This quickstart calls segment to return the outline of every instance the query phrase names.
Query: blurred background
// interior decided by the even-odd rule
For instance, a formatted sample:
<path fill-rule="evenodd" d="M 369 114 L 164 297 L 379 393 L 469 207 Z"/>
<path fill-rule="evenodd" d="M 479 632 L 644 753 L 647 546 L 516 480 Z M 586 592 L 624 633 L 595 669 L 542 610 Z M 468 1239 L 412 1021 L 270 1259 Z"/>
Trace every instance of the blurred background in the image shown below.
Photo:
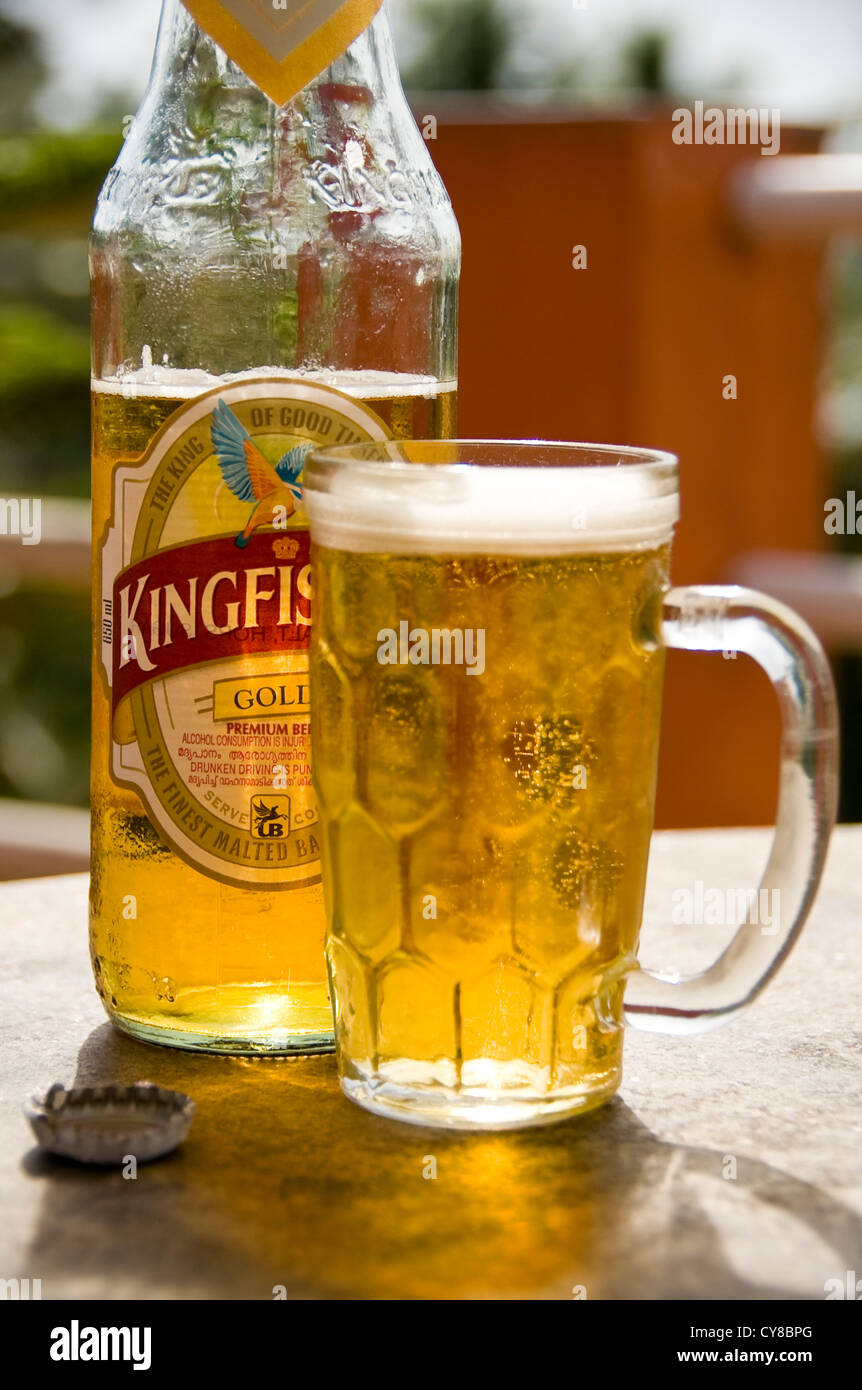
<path fill-rule="evenodd" d="M 862 490 L 862 177 L 853 156 L 862 143 L 862 6 L 851 0 L 567 0 L 390 0 L 405 81 L 419 119 L 436 118 L 433 152 L 461 221 L 465 251 L 462 320 L 462 433 L 593 439 L 673 448 L 683 456 L 684 520 L 676 556 L 676 582 L 754 582 L 799 606 L 829 645 L 840 689 L 845 738 L 842 818 L 862 821 L 862 739 L 855 728 L 862 688 L 862 550 L 860 537 L 825 533 L 826 503 Z M 146 83 L 161 3 L 150 0 L 0 0 L 0 497 L 46 496 L 47 543 L 26 551 L 17 538 L 0 536 L 0 877 L 45 869 L 38 843 L 50 838 L 58 870 L 81 862 L 83 820 L 60 809 L 87 805 L 89 641 L 86 501 L 89 489 L 87 235 L 95 199 Z M 674 826 L 768 822 L 773 814 L 777 773 L 777 719 L 770 690 L 746 662 L 671 655 L 658 824 Z M 671 139 L 673 108 L 695 102 L 780 110 L 781 155 L 765 159 L 755 147 L 676 146 Z M 586 247 L 587 269 L 573 269 L 574 247 Z M 845 156 L 839 164 L 810 160 L 825 151 Z"/>

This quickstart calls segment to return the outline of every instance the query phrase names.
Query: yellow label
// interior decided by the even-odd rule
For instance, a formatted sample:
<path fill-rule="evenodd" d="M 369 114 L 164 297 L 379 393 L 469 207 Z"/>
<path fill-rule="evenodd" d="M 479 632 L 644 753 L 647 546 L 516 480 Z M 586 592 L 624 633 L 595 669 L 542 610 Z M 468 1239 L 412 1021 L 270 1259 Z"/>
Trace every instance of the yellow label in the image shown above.
<path fill-rule="evenodd" d="M 285 104 L 341 55 L 370 23 L 381 6 L 383 0 L 184 0 L 185 5 L 196 21 L 224 50 L 233 61 L 278 105 Z"/>
<path fill-rule="evenodd" d="M 264 716 L 285 718 L 310 712 L 307 657 L 303 654 L 287 653 L 283 667 L 275 677 L 255 677 L 223 680 L 213 683 L 213 722 L 249 719 Z"/>
<path fill-rule="evenodd" d="M 169 417 L 139 462 L 118 465 L 114 471 L 112 514 L 101 545 L 101 665 L 112 703 L 112 773 L 115 783 L 137 790 L 158 830 L 186 862 L 226 884 L 271 890 L 296 888 L 319 882 L 318 811 L 310 774 L 309 640 L 312 611 L 309 526 L 302 510 L 301 473 L 308 451 L 316 446 L 388 439 L 387 427 L 365 403 L 317 383 L 281 378 L 245 380 L 193 398 Z"/>

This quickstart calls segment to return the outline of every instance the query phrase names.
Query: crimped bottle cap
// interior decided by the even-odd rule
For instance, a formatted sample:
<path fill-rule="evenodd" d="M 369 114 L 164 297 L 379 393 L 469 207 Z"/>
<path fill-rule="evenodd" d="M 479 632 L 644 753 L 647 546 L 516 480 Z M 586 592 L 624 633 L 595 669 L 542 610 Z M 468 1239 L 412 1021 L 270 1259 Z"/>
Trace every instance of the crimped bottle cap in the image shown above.
<path fill-rule="evenodd" d="M 33 1096 L 24 1104 L 24 1112 L 42 1150 L 87 1164 L 117 1166 L 132 1156 L 140 1162 L 148 1162 L 171 1153 L 187 1136 L 195 1110 L 195 1103 L 184 1093 L 166 1090 L 150 1082 L 139 1082 L 129 1086 L 112 1084 L 68 1089 L 58 1082 L 43 1096 Z"/>

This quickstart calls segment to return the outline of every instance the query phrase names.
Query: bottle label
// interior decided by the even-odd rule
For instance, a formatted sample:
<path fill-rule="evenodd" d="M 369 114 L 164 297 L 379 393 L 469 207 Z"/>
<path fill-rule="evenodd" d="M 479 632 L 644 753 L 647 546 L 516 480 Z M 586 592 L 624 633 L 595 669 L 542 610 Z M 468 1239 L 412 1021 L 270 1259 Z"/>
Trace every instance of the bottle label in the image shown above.
<path fill-rule="evenodd" d="M 382 4 L 382 0 L 184 0 L 186 7 L 201 28 L 207 32 L 258 87 L 278 105 L 286 103 L 341 55 L 371 22 Z"/>
<path fill-rule="evenodd" d="M 311 608 L 308 522 L 302 513 L 300 480 L 305 457 L 314 446 L 385 440 L 390 435 L 380 418 L 364 404 L 336 390 L 304 381 L 272 378 L 249 380 L 193 398 L 166 421 L 138 464 L 116 466 L 112 482 L 112 514 L 101 542 L 101 665 L 112 708 L 112 775 L 117 784 L 136 790 L 165 839 L 186 862 L 224 883 L 269 890 L 296 888 L 320 881 L 317 807 L 310 776 L 308 660 Z"/>

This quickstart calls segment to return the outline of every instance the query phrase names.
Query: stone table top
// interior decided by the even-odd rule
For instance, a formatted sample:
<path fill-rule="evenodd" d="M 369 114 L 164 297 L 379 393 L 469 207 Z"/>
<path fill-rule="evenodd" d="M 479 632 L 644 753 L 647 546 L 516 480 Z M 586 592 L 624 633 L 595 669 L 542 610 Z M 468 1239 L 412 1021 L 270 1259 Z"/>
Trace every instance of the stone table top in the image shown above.
<path fill-rule="evenodd" d="M 44 1299 L 271 1299 L 277 1287 L 300 1299 L 569 1299 L 582 1288 L 589 1299 L 778 1298 L 823 1299 L 825 1282 L 862 1269 L 862 828 L 846 827 L 834 839 L 823 889 L 801 941 L 773 985 L 741 1020 L 693 1040 L 629 1034 L 623 1091 L 607 1108 L 552 1128 L 481 1135 L 450 1134 L 405 1126 L 367 1114 L 340 1096 L 333 1057 L 273 1061 L 202 1057 L 134 1043 L 107 1024 L 92 987 L 86 944 L 86 877 L 76 876 L 0 885 L 0 1278 L 41 1278 Z M 189 1140 L 171 1159 L 139 1168 L 136 1180 L 45 1158 L 35 1148 L 20 1107 L 25 1096 L 58 1080 L 68 1085 L 144 1079 L 191 1093 L 199 1108 Z M 673 891 L 700 880 L 710 887 L 753 886 L 768 852 L 766 831 L 663 832 L 654 838 L 642 953 L 645 965 L 695 967 L 713 957 L 727 933 L 714 928 L 670 927 Z"/>

